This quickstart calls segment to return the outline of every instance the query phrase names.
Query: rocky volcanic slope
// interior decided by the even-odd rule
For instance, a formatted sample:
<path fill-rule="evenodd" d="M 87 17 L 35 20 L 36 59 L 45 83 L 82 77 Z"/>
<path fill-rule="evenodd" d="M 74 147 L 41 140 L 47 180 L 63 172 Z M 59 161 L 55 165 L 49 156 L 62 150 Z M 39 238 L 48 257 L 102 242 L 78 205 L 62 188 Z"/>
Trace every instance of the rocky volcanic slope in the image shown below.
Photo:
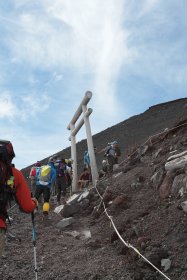
<path fill-rule="evenodd" d="M 160 269 L 171 279 L 187 280 L 186 250 L 187 244 L 187 222 L 185 202 L 187 198 L 187 119 L 178 124 L 178 128 L 166 131 L 162 134 L 151 139 L 134 151 L 130 158 L 119 167 L 111 177 L 107 177 L 98 183 L 98 190 L 103 196 L 103 200 L 109 214 L 112 218 L 123 239 L 132 245 L 155 266 Z M 63 230 L 59 230 L 56 225 L 63 217 L 51 211 L 51 220 L 43 222 L 41 213 L 36 216 L 37 248 L 38 279 L 50 280 L 55 279 L 74 280 L 83 279 L 87 280 L 100 279 L 152 280 L 167 279 L 148 264 L 135 252 L 131 248 L 127 248 L 120 240 L 105 213 L 102 205 L 100 206 L 100 199 L 95 189 L 91 189 L 87 197 L 81 201 L 73 204 L 77 211 L 73 216 L 74 220 L 73 224 Z M 31 237 L 31 222 L 28 214 L 18 214 L 17 209 L 11 214 L 14 219 L 13 225 L 9 229 L 20 241 L 10 236 L 8 238 L 7 248 L 0 271 L 1 279 L 34 279 L 33 248 Z M 84 230 L 89 230 L 92 237 L 84 238 L 80 233 Z M 63 216 L 68 217 L 68 211 L 62 210 Z M 165 261 L 165 267 L 160 265 Z M 167 159 L 173 156 L 170 161 Z M 52 204 L 52 209 L 56 206 Z"/>
<path fill-rule="evenodd" d="M 179 110 L 176 119 L 169 125 L 169 120 L 163 121 L 166 125 L 156 129 L 151 133 L 143 133 L 141 146 L 136 143 L 130 150 L 132 156 L 127 159 L 122 157 L 121 164 L 111 177 L 103 178 L 97 185 L 109 214 L 112 218 L 123 239 L 132 245 L 155 266 L 162 270 L 167 277 L 172 280 L 187 280 L 186 250 L 187 244 L 187 219 L 186 215 L 187 185 L 187 119 L 185 102 L 178 101 L 183 108 Z M 38 279 L 50 280 L 54 279 L 71 280 L 94 280 L 98 279 L 113 280 L 121 279 L 130 280 L 157 280 L 166 278 L 149 265 L 135 252 L 131 248 L 127 248 L 118 237 L 108 218 L 105 213 L 99 197 L 95 189 L 91 189 L 86 198 L 79 202 L 74 203 L 71 207 L 76 207 L 77 211 L 73 216 L 74 222 L 68 227 L 60 231 L 56 226 L 63 216 L 68 217 L 68 211 L 62 211 L 62 215 L 51 212 L 51 220 L 43 222 L 41 213 L 36 216 L 37 248 Z M 6 280 L 11 279 L 35 279 L 34 274 L 31 216 L 19 212 L 15 207 L 11 214 L 14 220 L 9 230 L 15 237 L 9 235 L 4 259 L 0 271 L 0 279 Z M 91 235 L 86 237 L 82 234 L 83 230 L 90 231 Z M 161 130 L 165 132 L 150 138 L 150 136 Z M 57 206 L 52 202 L 52 210 Z M 178 107 L 172 104 L 173 110 Z M 141 124 L 136 124 L 138 128 Z M 106 139 L 100 145 L 104 144 Z"/>

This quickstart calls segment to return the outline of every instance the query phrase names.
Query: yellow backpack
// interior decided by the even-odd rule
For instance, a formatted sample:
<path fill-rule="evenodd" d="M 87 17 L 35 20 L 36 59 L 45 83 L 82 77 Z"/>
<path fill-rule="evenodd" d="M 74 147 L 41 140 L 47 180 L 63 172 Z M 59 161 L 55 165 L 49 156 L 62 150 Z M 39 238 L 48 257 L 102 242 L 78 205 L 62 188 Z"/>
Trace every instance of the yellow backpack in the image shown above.
<path fill-rule="evenodd" d="M 41 166 L 39 176 L 39 183 L 42 185 L 48 185 L 50 183 L 51 179 L 51 166 L 47 165 L 43 165 L 45 166 Z"/>

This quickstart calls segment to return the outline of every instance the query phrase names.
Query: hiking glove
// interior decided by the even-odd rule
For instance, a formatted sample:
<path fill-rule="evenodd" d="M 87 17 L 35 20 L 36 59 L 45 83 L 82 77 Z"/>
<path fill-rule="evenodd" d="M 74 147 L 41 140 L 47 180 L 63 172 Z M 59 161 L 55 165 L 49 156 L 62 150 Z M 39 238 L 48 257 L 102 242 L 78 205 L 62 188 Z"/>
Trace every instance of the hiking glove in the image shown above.
<path fill-rule="evenodd" d="M 36 207 L 38 207 L 38 200 L 34 197 L 35 198 L 31 198 L 34 203 L 35 203 Z"/>

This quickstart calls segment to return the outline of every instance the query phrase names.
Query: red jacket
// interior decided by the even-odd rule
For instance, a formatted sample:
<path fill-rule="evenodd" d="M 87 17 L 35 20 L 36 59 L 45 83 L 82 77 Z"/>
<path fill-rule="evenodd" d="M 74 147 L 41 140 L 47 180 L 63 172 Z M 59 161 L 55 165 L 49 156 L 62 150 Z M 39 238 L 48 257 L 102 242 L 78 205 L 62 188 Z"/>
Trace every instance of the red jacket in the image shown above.
<path fill-rule="evenodd" d="M 89 181 L 90 179 L 90 174 L 88 173 L 84 173 L 84 172 L 80 175 L 80 179 L 78 180 Z"/>
<path fill-rule="evenodd" d="M 30 190 L 23 175 L 20 171 L 13 167 L 12 169 L 14 178 L 14 183 L 16 190 L 16 198 L 18 203 L 24 212 L 29 213 L 30 213 L 34 210 L 36 206 L 35 202 L 31 199 L 31 195 Z M 6 222 L 4 217 L 0 216 L 0 228 L 6 228 Z"/>

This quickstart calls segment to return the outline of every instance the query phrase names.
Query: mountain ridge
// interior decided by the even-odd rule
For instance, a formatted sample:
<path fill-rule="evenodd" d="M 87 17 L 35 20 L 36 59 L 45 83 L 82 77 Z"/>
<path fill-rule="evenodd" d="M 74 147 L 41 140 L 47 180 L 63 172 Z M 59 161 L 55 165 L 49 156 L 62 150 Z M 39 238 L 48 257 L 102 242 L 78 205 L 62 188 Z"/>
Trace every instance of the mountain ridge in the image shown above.
<path fill-rule="evenodd" d="M 157 104 L 151 107 L 142 113 L 135 115 L 108 128 L 100 132 L 93 135 L 93 142 L 99 151 L 106 146 L 108 142 L 115 140 L 119 141 L 119 146 L 121 147 L 122 155 L 121 159 L 127 156 L 129 150 L 145 141 L 147 138 L 153 134 L 160 132 L 166 128 L 173 125 L 187 114 L 187 98 L 182 98 L 173 100 L 163 103 Z M 77 155 L 78 173 L 80 174 L 83 168 L 83 155 L 85 150 L 87 150 L 87 143 L 85 138 L 77 143 Z M 71 158 L 71 148 L 70 146 L 56 152 L 55 155 L 61 156 L 65 158 Z M 22 169 L 22 171 L 27 179 L 32 164 Z M 97 154 L 96 157 L 98 168 L 100 168 L 103 154 Z M 36 159 L 36 160 L 41 160 L 42 164 L 46 164 L 48 159 L 51 155 L 49 157 L 42 159 Z"/>

